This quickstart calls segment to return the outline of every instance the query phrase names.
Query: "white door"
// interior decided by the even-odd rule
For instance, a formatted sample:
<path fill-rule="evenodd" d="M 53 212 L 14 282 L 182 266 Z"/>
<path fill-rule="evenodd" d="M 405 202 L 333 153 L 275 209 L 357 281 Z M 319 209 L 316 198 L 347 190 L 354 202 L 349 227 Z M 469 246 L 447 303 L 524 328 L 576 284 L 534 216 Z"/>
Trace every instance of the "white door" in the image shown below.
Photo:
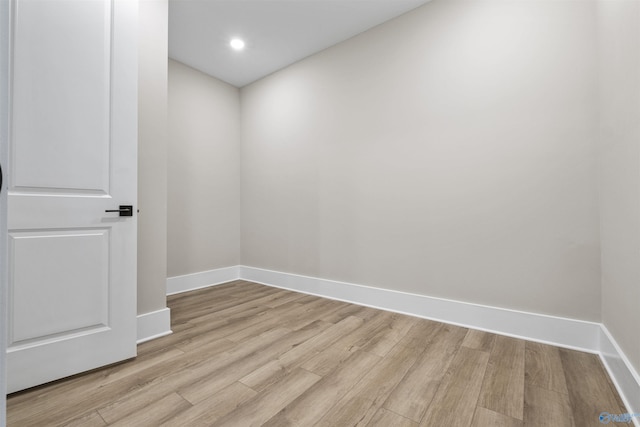
<path fill-rule="evenodd" d="M 6 355 L 6 334 L 5 321 L 7 310 L 6 299 L 7 281 L 7 260 L 6 245 L 7 241 L 6 204 L 6 186 L 3 180 L 0 190 L 0 426 L 6 425 L 6 371 L 5 367 Z M 7 164 L 8 120 L 8 113 L 9 73 L 8 62 L 9 56 L 8 52 L 9 28 L 10 18 L 8 3 L 0 0 L 0 162 L 3 168 L 3 178 Z"/>
<path fill-rule="evenodd" d="M 7 353 L 8 393 L 136 356 L 136 245 L 137 125 L 137 1 L 126 0 L 12 0 L 12 36 L 10 120 L 8 183 L 9 296 Z M 118 209 L 120 205 L 133 205 L 133 217 L 105 211 Z"/>

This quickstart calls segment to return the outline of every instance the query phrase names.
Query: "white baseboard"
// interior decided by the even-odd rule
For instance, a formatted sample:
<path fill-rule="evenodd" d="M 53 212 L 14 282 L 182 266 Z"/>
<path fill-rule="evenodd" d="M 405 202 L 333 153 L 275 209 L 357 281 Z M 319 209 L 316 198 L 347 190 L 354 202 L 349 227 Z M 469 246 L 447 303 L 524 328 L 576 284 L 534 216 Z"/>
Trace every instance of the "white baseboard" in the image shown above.
<path fill-rule="evenodd" d="M 172 333 L 170 326 L 171 325 L 170 316 L 170 308 L 165 308 L 163 309 L 143 314 L 137 316 L 137 342 L 138 344 L 157 338 L 167 335 Z"/>
<path fill-rule="evenodd" d="M 601 324 L 600 337 L 600 356 L 625 405 L 630 412 L 636 414 L 640 414 L 640 377 L 605 326 Z M 634 426 L 640 427 L 640 417 L 633 417 Z"/>
<path fill-rule="evenodd" d="M 240 266 L 240 277 L 245 280 L 367 306 L 471 328 L 593 353 L 598 353 L 600 323 L 596 323 L 500 308 L 469 303 L 347 283 L 267 270 L 244 266 Z"/>
<path fill-rule="evenodd" d="M 240 265 L 216 270 L 171 278 L 166 281 L 169 294 L 182 292 L 240 279 L 271 286 L 414 316 L 518 338 L 598 354 L 603 361 L 628 410 L 634 413 L 640 413 L 640 378 L 604 325 L 598 323 L 488 306 L 348 283 Z M 640 418 L 633 419 L 636 426 L 640 427 Z"/>
<path fill-rule="evenodd" d="M 224 283 L 239 279 L 239 266 L 233 266 L 179 276 L 171 277 L 167 279 L 167 295 L 171 295 Z"/>

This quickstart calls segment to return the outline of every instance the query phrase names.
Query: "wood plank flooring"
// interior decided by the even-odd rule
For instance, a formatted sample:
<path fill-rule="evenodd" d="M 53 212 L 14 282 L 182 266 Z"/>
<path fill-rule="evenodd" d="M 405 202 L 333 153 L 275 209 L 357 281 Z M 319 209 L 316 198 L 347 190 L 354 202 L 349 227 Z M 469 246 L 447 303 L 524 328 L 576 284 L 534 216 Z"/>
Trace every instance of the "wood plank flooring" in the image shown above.
<path fill-rule="evenodd" d="M 599 426 L 598 414 L 605 411 L 614 414 L 627 413 L 598 356 L 287 291 L 243 281 L 235 282 L 169 297 L 173 334 L 138 346 L 138 358 L 8 396 L 8 426 L 327 426 L 461 426 L 554 426 Z"/>

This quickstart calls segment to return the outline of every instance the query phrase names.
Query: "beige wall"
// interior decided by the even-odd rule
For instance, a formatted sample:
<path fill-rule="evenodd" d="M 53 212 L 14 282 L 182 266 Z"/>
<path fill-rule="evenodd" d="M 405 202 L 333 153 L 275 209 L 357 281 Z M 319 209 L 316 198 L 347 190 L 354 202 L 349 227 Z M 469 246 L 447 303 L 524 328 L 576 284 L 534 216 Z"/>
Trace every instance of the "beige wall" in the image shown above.
<path fill-rule="evenodd" d="M 166 306 L 166 283 L 167 235 L 166 231 L 167 211 L 167 100 L 168 8 L 167 0 L 146 0 L 139 3 L 139 141 L 138 206 L 139 212 L 138 221 L 138 315 L 162 309 Z"/>
<path fill-rule="evenodd" d="M 640 3 L 636 1 L 612 0 L 598 1 L 600 63 L 600 111 L 601 123 L 599 135 L 600 179 L 600 201 L 602 260 L 602 320 L 636 369 L 640 372 Z"/>
<path fill-rule="evenodd" d="M 239 98 L 238 89 L 175 61 L 169 60 L 169 137 L 168 188 L 168 277 L 205 271 L 239 264 L 240 225 L 239 204 L 239 176 L 240 172 L 239 149 Z"/>
<path fill-rule="evenodd" d="M 595 321 L 600 321 L 600 260 L 596 166 L 597 100 L 595 2 L 543 1 L 437 0 L 399 18 L 324 51 L 242 89 L 242 263 L 246 265 L 471 302 Z"/>

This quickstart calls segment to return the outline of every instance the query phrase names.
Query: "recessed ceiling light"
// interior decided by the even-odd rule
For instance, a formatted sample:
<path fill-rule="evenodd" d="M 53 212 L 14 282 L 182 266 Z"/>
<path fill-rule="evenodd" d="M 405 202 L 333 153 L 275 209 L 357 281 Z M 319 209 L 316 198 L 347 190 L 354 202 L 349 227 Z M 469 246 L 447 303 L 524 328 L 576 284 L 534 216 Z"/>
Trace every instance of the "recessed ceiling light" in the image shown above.
<path fill-rule="evenodd" d="M 243 50 L 245 46 L 245 42 L 242 40 L 238 38 L 232 38 L 229 44 L 235 50 Z"/>

